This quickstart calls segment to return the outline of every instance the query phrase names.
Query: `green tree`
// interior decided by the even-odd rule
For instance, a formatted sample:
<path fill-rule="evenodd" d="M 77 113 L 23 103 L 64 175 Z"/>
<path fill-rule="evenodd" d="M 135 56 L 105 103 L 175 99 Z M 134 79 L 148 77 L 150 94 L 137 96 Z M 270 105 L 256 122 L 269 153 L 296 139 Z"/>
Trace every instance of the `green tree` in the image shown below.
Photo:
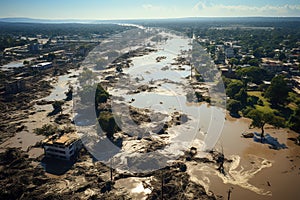
<path fill-rule="evenodd" d="M 203 100 L 203 95 L 199 92 L 195 92 L 196 97 L 198 102 L 202 102 Z"/>
<path fill-rule="evenodd" d="M 66 99 L 64 100 L 68 101 L 72 100 L 73 96 L 73 86 L 71 85 L 69 85 L 69 88 L 67 92 L 65 92 L 66 96 Z"/>
<path fill-rule="evenodd" d="M 40 128 L 38 128 L 34 129 L 34 133 L 38 135 L 50 136 L 56 134 L 54 133 L 58 132 L 58 128 L 55 126 L 51 124 L 45 124 Z"/>
<path fill-rule="evenodd" d="M 288 96 L 289 88 L 287 85 L 287 81 L 286 81 L 284 76 L 282 75 L 277 75 L 271 80 L 271 84 L 267 89 L 264 95 L 265 97 L 269 99 L 270 102 L 274 105 L 282 104 L 286 102 Z"/>
<path fill-rule="evenodd" d="M 112 113 L 107 111 L 103 111 L 101 112 L 100 112 L 98 120 L 101 127 L 103 131 L 105 131 L 108 138 L 111 139 L 113 138 L 115 131 L 116 133 L 119 129 L 119 128 L 116 123 L 114 117 Z"/>
<path fill-rule="evenodd" d="M 95 98 L 97 104 L 102 103 L 108 102 L 107 101 L 108 97 L 109 99 L 109 93 L 100 85 L 102 84 L 98 84 L 97 86 Z"/>
<path fill-rule="evenodd" d="M 235 64 L 236 65 L 237 65 L 239 61 L 237 61 L 239 60 L 235 58 L 231 58 L 229 61 L 229 63 L 231 67 L 231 70 Z"/>
<path fill-rule="evenodd" d="M 240 102 L 243 108 L 245 105 L 246 107 L 248 95 L 245 89 L 243 88 L 241 88 L 239 92 L 234 96 L 234 99 Z"/>
<path fill-rule="evenodd" d="M 29 61 L 25 60 L 23 61 L 23 65 L 29 65 L 31 63 Z"/>
<path fill-rule="evenodd" d="M 259 59 L 252 59 L 248 61 L 248 64 L 252 66 L 259 66 L 260 62 Z"/>
<path fill-rule="evenodd" d="M 285 54 L 281 52 L 279 55 L 278 59 L 281 61 L 285 60 L 287 58 Z"/>
<path fill-rule="evenodd" d="M 233 99 L 238 92 L 243 88 L 243 82 L 239 80 L 231 80 L 231 82 L 227 85 L 226 90 L 226 92 L 227 96 L 228 96 Z"/>
<path fill-rule="evenodd" d="M 261 129 L 261 142 L 263 141 L 264 135 L 264 127 L 267 123 L 277 128 L 283 126 L 284 124 L 284 118 L 277 116 L 272 112 L 266 112 L 255 109 L 252 109 L 246 116 L 252 119 L 251 126 L 256 127 Z"/>
<path fill-rule="evenodd" d="M 239 116 L 239 113 L 237 113 L 241 110 L 242 106 L 241 102 L 233 99 L 229 99 L 227 102 L 227 108 L 230 113 L 230 115 L 235 116 Z"/>
<path fill-rule="evenodd" d="M 263 51 L 263 47 L 260 47 L 258 48 L 253 51 L 253 55 L 257 58 L 262 58 L 264 55 Z"/>
<path fill-rule="evenodd" d="M 242 68 L 237 70 L 236 73 L 239 78 L 247 77 L 248 80 L 257 84 L 261 83 L 266 74 L 266 72 L 265 70 L 260 68 L 260 67 L 251 66 L 251 67 Z"/>
<path fill-rule="evenodd" d="M 289 120 L 289 127 L 293 130 L 297 132 L 300 132 L 300 109 L 299 104 L 297 108 L 294 112 L 290 117 Z"/>

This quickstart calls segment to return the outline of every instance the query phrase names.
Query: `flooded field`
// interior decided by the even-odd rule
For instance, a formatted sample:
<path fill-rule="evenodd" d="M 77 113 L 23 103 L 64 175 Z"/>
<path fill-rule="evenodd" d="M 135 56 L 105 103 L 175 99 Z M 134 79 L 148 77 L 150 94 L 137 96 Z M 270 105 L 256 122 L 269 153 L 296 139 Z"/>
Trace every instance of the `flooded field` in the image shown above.
<path fill-rule="evenodd" d="M 50 117 L 49 114 L 53 109 L 52 104 L 39 105 L 35 102 L 44 101 L 49 101 L 49 102 L 57 100 L 62 100 L 66 98 L 66 93 L 69 89 L 69 85 L 75 80 L 76 71 L 70 70 L 68 74 L 56 77 L 48 77 L 48 79 L 52 84 L 53 88 L 48 96 L 44 98 L 40 99 L 34 101 L 35 105 L 30 111 L 32 113 L 27 119 L 20 121 L 24 126 L 25 128 L 22 132 L 17 132 L 16 135 L 10 138 L 0 145 L 0 151 L 4 152 L 7 147 L 15 147 L 20 148 L 24 151 L 28 151 L 29 156 L 34 158 L 44 154 L 43 148 L 30 148 L 45 138 L 45 137 L 41 135 L 37 135 L 34 133 L 34 129 L 42 127 L 44 124 L 53 123 L 55 117 Z M 72 102 L 66 102 L 63 106 L 64 112 L 72 114 Z"/>

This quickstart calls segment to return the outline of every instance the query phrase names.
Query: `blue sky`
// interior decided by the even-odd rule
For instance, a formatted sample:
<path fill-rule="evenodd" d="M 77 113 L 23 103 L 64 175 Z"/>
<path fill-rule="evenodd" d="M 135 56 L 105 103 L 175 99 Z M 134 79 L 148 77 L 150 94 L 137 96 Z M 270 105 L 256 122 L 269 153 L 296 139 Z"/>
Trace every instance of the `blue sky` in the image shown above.
<path fill-rule="evenodd" d="M 226 16 L 230 17 L 239 16 L 300 16 L 300 0 L 253 0 L 249 1 L 239 0 L 50 0 L 0 0 L 0 17 L 23 17 L 47 19 L 142 19 L 192 17 L 222 17 Z"/>

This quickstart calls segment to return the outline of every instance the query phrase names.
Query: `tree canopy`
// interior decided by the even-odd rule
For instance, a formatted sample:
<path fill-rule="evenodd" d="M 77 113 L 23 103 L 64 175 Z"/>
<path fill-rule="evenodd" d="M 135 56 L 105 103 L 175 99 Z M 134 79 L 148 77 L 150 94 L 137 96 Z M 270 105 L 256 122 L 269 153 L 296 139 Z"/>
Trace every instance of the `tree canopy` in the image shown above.
<path fill-rule="evenodd" d="M 105 131 L 108 138 L 111 139 L 113 138 L 114 133 L 120 130 L 114 118 L 114 116 L 111 112 L 105 111 L 101 111 L 103 112 L 100 112 L 98 119 L 100 125 L 103 131 Z"/>
<path fill-rule="evenodd" d="M 226 90 L 227 97 L 228 95 L 230 98 L 234 98 L 234 97 L 243 87 L 243 82 L 239 80 L 233 80 L 227 85 Z"/>
<path fill-rule="evenodd" d="M 290 117 L 289 120 L 289 124 L 291 129 L 297 132 L 300 132 L 300 106 L 299 104 L 297 108 L 294 112 Z"/>
<path fill-rule="evenodd" d="M 227 108 L 232 116 L 239 116 L 238 112 L 241 110 L 242 106 L 240 102 L 241 101 L 238 101 L 233 99 L 229 99 L 227 103 Z"/>
<path fill-rule="evenodd" d="M 277 75 L 272 79 L 271 84 L 267 89 L 265 93 L 265 97 L 269 99 L 270 102 L 274 105 L 283 104 L 285 103 L 288 96 L 289 88 L 286 81 L 284 76 L 282 75 Z"/>
<path fill-rule="evenodd" d="M 248 80 L 252 82 L 257 84 L 261 83 L 264 77 L 265 77 L 266 71 L 263 69 L 259 67 L 254 66 L 250 66 L 252 67 L 241 68 L 237 70 L 236 71 L 237 76 L 240 78 L 247 77 Z"/>

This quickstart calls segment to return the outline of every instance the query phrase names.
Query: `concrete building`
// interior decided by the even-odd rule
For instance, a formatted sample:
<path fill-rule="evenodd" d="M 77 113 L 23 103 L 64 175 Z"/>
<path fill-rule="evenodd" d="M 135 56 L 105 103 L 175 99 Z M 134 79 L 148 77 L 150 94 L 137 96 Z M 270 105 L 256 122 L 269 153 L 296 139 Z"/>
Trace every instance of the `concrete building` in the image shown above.
<path fill-rule="evenodd" d="M 47 157 L 52 157 L 64 160 L 75 160 L 78 154 L 78 153 L 82 147 L 82 145 L 81 141 L 75 133 L 69 133 L 71 134 L 58 135 L 54 135 L 48 138 L 43 141 L 43 146 L 46 158 Z"/>

